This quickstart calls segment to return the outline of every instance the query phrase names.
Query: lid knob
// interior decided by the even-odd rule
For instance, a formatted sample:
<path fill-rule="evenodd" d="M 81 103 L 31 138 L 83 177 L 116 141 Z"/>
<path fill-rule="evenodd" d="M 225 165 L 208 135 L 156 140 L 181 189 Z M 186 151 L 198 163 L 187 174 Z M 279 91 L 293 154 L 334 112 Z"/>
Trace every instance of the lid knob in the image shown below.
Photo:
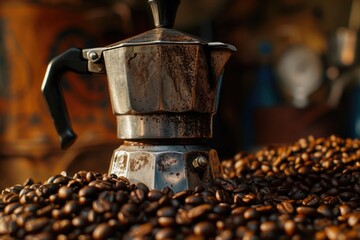
<path fill-rule="evenodd" d="M 162 27 L 167 28 L 172 28 L 174 24 L 178 6 L 179 6 L 180 2 L 180 0 L 149 0 L 148 2 L 151 8 L 154 20 L 155 26 L 158 28 Z"/>

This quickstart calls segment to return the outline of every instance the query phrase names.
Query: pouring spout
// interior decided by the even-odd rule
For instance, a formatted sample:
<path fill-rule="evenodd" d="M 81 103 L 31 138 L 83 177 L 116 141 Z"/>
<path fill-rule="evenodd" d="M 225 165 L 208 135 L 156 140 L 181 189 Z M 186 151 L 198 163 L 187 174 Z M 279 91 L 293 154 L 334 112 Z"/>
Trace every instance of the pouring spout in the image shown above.
<path fill-rule="evenodd" d="M 233 45 L 223 43 L 219 42 L 212 42 L 207 44 L 209 46 L 211 50 L 210 61 L 211 68 L 212 70 L 212 74 L 214 78 L 215 82 L 217 82 L 222 74 L 225 67 L 225 66 L 230 58 L 237 50 Z"/>

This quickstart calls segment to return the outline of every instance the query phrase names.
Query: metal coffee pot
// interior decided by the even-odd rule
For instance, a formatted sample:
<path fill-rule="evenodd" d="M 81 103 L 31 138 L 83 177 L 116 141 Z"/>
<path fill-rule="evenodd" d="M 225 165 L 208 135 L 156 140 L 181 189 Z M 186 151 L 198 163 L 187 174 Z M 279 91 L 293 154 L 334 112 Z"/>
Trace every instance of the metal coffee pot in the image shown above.
<path fill-rule="evenodd" d="M 42 89 L 57 131 L 60 137 L 61 146 L 64 150 L 74 142 L 76 135 L 72 129 L 60 84 L 60 75 L 67 71 L 89 74 L 94 73 L 107 73 L 109 90 L 114 114 L 117 120 L 117 136 L 125 142 L 114 151 L 110 164 L 109 173 L 124 176 L 130 180 L 143 182 L 151 188 L 159 189 L 169 187 L 176 191 L 191 189 L 200 184 L 204 184 L 215 177 L 223 175 L 216 151 L 206 144 L 206 140 L 212 137 L 212 120 L 216 111 L 223 70 L 229 58 L 236 50 L 232 45 L 216 42 L 208 42 L 172 29 L 180 0 L 149 0 L 156 28 L 136 36 L 105 47 L 86 49 L 70 49 L 50 62 L 43 82 Z"/>

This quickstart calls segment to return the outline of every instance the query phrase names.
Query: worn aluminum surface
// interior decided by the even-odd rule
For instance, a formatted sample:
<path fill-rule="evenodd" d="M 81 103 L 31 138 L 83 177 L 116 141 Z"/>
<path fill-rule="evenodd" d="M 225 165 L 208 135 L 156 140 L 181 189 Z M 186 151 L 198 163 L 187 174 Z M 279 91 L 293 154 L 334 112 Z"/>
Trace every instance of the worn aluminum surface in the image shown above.
<path fill-rule="evenodd" d="M 157 114 L 135 115 L 117 115 L 118 138 L 123 139 L 134 139 L 132 140 L 141 139 L 185 139 L 202 138 L 207 139 L 212 137 L 212 115 L 208 114 L 195 114 L 197 113 L 189 114 L 186 113 L 182 114 Z"/>
<path fill-rule="evenodd" d="M 168 186 L 176 192 L 186 189 L 193 189 L 197 186 L 207 184 L 212 178 L 222 176 L 222 171 L 216 150 L 204 145 L 146 145 L 137 144 L 133 145 L 123 145 L 114 151 L 108 174 L 114 174 L 127 177 L 131 182 L 142 182 L 154 189 L 161 189 Z M 207 162 L 208 166 L 204 166 Z"/>

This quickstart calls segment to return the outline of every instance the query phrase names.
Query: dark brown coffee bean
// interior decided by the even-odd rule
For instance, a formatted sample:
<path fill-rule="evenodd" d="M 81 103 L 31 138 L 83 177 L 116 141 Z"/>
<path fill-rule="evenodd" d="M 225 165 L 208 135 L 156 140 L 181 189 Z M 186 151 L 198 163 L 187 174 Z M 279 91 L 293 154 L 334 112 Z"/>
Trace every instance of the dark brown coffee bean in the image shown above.
<path fill-rule="evenodd" d="M 192 195 L 185 198 L 185 203 L 188 204 L 195 205 L 199 205 L 203 203 L 204 203 L 204 201 L 203 197 L 196 195 Z"/>
<path fill-rule="evenodd" d="M 176 216 L 175 220 L 178 225 L 188 225 L 192 223 L 192 219 L 188 216 L 187 211 L 182 209 L 179 209 L 179 210 Z"/>
<path fill-rule="evenodd" d="M 227 203 L 231 201 L 231 199 L 229 195 L 226 191 L 222 190 L 218 190 L 215 192 L 215 196 L 218 201 L 222 203 Z"/>
<path fill-rule="evenodd" d="M 110 201 L 101 199 L 97 199 L 99 200 L 93 201 L 92 206 L 92 207 L 96 213 L 103 213 L 107 212 L 111 210 L 111 205 L 112 203 Z"/>
<path fill-rule="evenodd" d="M 42 218 L 31 219 L 26 222 L 24 226 L 26 232 L 31 233 L 36 233 L 38 232 L 47 225 L 50 224 L 50 220 L 47 218 L 42 217 Z"/>
<path fill-rule="evenodd" d="M 311 194 L 309 195 L 304 199 L 303 198 L 302 203 L 304 206 L 308 206 L 313 207 L 318 205 L 320 201 L 319 197 L 318 197 L 314 195 Z"/>
<path fill-rule="evenodd" d="M 5 194 L 3 197 L 4 204 L 5 203 L 9 203 L 18 202 L 19 200 L 19 196 L 18 194 L 9 192 L 10 193 Z"/>
<path fill-rule="evenodd" d="M 102 223 L 95 227 L 95 228 L 92 235 L 93 239 L 97 239 L 101 240 L 103 239 L 107 239 L 113 235 L 114 231 L 113 227 L 109 226 L 109 224 L 107 223 Z"/>
<path fill-rule="evenodd" d="M 330 207 L 326 205 L 322 205 L 317 208 L 317 212 L 321 214 L 325 217 L 329 217 L 328 218 L 332 217 L 333 213 L 331 207 Z"/>
<path fill-rule="evenodd" d="M 64 220 L 58 220 L 54 222 L 52 226 L 52 230 L 58 233 L 62 233 L 64 234 L 68 233 L 72 230 L 72 226 L 71 221 L 67 219 L 62 219 Z"/>
<path fill-rule="evenodd" d="M 213 212 L 218 215 L 226 215 L 230 213 L 231 209 L 229 205 L 230 204 L 224 203 L 220 203 L 213 207 Z"/>
<path fill-rule="evenodd" d="M 163 195 L 163 193 L 161 191 L 157 190 L 150 190 L 148 193 L 148 199 L 151 201 L 158 201 Z"/>
<path fill-rule="evenodd" d="M 71 200 L 67 202 L 63 208 L 63 212 L 66 214 L 70 215 L 71 214 L 76 214 L 79 210 L 80 212 L 80 205 L 77 200 Z"/>
<path fill-rule="evenodd" d="M 161 227 L 165 227 L 165 228 L 174 226 L 176 222 L 176 221 L 175 217 L 159 217 L 158 220 L 158 222 Z"/>
<path fill-rule="evenodd" d="M 93 198 L 97 196 L 98 190 L 96 187 L 92 186 L 85 186 L 83 187 L 79 190 L 78 195 L 80 197 Z"/>
<path fill-rule="evenodd" d="M 38 216 L 49 217 L 51 216 L 52 211 L 54 208 L 54 206 L 53 205 L 49 205 L 47 206 L 46 206 L 37 210 L 36 213 Z"/>
<path fill-rule="evenodd" d="M 197 235 L 205 236 L 206 237 L 210 237 L 215 235 L 215 226 L 210 222 L 203 221 L 205 222 L 200 222 L 195 225 L 194 228 L 194 233 Z"/>
<path fill-rule="evenodd" d="M 243 215 L 246 220 L 255 220 L 259 218 L 260 216 L 259 212 L 257 211 L 253 208 L 248 208 L 244 213 L 244 215 Z"/>
<path fill-rule="evenodd" d="M 24 227 L 26 222 L 27 222 L 31 219 L 35 218 L 31 212 L 23 212 L 19 214 L 16 218 L 16 224 L 20 227 Z"/>
<path fill-rule="evenodd" d="M 41 232 L 43 233 L 33 234 L 27 234 L 25 239 L 28 240 L 55 240 L 55 238 L 51 233 L 45 232 Z"/>
<path fill-rule="evenodd" d="M 260 226 L 260 230 L 263 232 L 272 232 L 276 233 L 278 230 L 278 224 L 277 226 L 276 222 L 272 221 L 266 221 L 262 222 Z"/>
<path fill-rule="evenodd" d="M 292 220 L 287 220 L 284 224 L 284 230 L 286 234 L 286 235 L 291 237 L 291 236 L 295 235 L 296 231 L 296 225 L 294 221 Z"/>
<path fill-rule="evenodd" d="M 135 203 L 138 204 L 142 203 L 144 201 L 146 197 L 146 192 L 145 194 L 144 190 L 140 189 L 136 189 L 130 193 L 130 200 Z"/>
<path fill-rule="evenodd" d="M 17 202 L 12 202 L 14 203 L 11 203 L 7 205 L 6 206 L 4 209 L 4 213 L 7 215 L 9 215 L 15 211 L 13 210 L 15 210 L 21 206 L 22 206 L 21 203 Z"/>
<path fill-rule="evenodd" d="M 102 219 L 102 214 L 98 212 L 93 209 L 92 209 L 90 210 L 89 211 L 87 216 L 87 220 L 91 223 L 97 223 L 101 221 Z"/>
<path fill-rule="evenodd" d="M 160 208 L 157 212 L 157 216 L 160 217 L 174 217 L 176 214 L 176 212 L 174 208 L 172 207 L 164 207 Z"/>
<path fill-rule="evenodd" d="M 136 183 L 136 188 L 141 190 L 143 191 L 145 196 L 147 196 L 150 190 L 149 190 L 148 186 L 143 183 L 139 182 L 140 183 Z"/>
<path fill-rule="evenodd" d="M 171 188 L 167 187 L 164 188 L 160 191 L 166 195 L 171 198 L 172 197 L 174 196 L 174 192 Z"/>
<path fill-rule="evenodd" d="M 160 229 L 160 230 L 156 232 L 155 237 L 156 240 L 173 239 L 176 237 L 176 232 L 178 232 L 174 229 L 168 228 L 164 228 Z"/>
<path fill-rule="evenodd" d="M 211 205 L 207 204 L 203 204 L 198 206 L 197 206 L 193 208 L 188 211 L 187 216 L 191 219 L 195 219 L 203 216 L 211 209 Z"/>
<path fill-rule="evenodd" d="M 278 203 L 276 207 L 279 212 L 281 213 L 292 214 L 294 212 L 294 208 L 291 202 L 292 201 L 284 201 L 280 203 Z"/>
<path fill-rule="evenodd" d="M 62 186 L 58 191 L 58 195 L 60 199 L 64 199 L 66 200 L 71 199 L 73 193 L 73 189 L 69 187 L 65 186 Z"/>
<path fill-rule="evenodd" d="M 305 216 L 312 216 L 316 215 L 316 210 L 310 207 L 305 207 L 299 206 L 301 207 L 297 207 L 296 210 L 298 214 L 301 214 Z"/>
<path fill-rule="evenodd" d="M 73 221 L 71 221 L 73 226 L 76 228 L 81 228 L 85 227 L 88 223 L 88 221 L 86 217 L 78 216 L 76 216 L 76 217 L 71 220 Z"/>

